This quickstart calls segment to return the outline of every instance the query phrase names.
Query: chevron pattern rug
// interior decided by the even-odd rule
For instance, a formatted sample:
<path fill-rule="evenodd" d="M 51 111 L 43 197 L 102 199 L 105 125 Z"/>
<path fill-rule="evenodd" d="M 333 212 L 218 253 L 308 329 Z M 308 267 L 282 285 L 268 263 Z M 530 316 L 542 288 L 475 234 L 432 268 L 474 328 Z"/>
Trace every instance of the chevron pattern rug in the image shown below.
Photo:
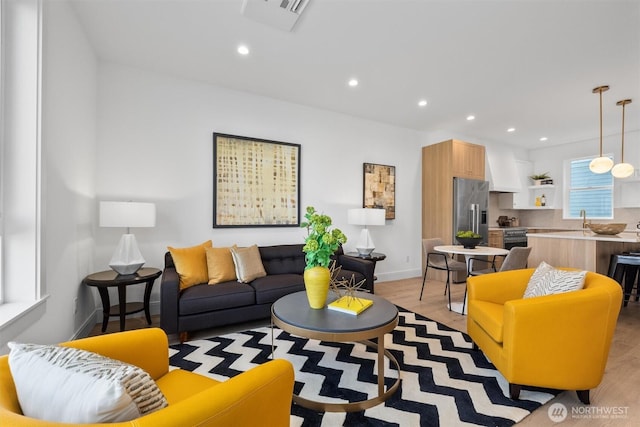
<path fill-rule="evenodd" d="M 555 391 L 523 388 L 518 402 L 508 399 L 508 383 L 481 352 L 472 350 L 471 340 L 467 335 L 399 307 L 399 324 L 393 333 L 385 335 L 385 346 L 396 358 L 400 365 L 402 382 L 399 389 L 383 404 L 361 412 L 345 413 L 318 413 L 292 403 L 291 426 L 455 426 L 459 425 L 510 426 L 521 420 L 537 408 L 554 397 Z M 377 392 L 377 352 L 359 343 L 334 343 L 300 338 L 275 328 L 273 332 L 276 348 L 275 357 L 284 358 L 293 363 L 296 374 L 295 393 L 309 399 L 331 402 L 364 400 L 375 397 Z M 170 362 L 172 366 L 196 372 L 222 381 L 271 359 L 271 327 L 262 327 L 246 331 L 170 346 Z M 385 357 L 385 384 L 392 385 L 398 374 Z"/>

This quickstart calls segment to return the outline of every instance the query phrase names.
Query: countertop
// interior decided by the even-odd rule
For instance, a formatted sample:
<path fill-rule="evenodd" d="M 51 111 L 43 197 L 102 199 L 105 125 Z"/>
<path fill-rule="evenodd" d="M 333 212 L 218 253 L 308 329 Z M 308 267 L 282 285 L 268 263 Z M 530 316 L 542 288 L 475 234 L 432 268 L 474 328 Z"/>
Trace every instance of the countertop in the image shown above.
<path fill-rule="evenodd" d="M 585 240 L 597 241 L 635 243 L 640 242 L 640 233 L 632 232 L 623 232 L 616 235 L 602 235 L 596 234 L 588 230 L 581 230 L 579 231 L 551 232 L 552 233 L 528 233 L 526 237 L 533 238 L 549 238 L 562 239 Z"/>

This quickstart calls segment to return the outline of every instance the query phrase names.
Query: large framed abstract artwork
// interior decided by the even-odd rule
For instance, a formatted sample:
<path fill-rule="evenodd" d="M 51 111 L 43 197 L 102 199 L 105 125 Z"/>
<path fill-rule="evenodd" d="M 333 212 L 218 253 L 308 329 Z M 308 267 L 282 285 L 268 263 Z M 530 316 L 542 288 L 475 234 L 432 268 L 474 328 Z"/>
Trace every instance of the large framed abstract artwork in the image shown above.
<path fill-rule="evenodd" d="M 218 133 L 213 133 L 214 174 L 213 185 L 213 227 L 298 227 L 300 223 L 300 165 L 301 145 Z"/>
<path fill-rule="evenodd" d="M 385 219 L 395 219 L 395 179 L 396 177 L 395 166 L 384 165 L 368 163 L 363 163 L 364 174 L 363 195 L 363 208 L 385 208 Z"/>

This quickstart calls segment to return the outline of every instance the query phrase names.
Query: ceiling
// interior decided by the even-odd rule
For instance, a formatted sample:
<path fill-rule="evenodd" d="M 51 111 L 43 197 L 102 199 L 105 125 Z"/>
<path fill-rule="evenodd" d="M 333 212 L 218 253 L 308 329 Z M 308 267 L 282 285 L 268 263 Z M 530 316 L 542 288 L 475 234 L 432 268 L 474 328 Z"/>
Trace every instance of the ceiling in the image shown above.
<path fill-rule="evenodd" d="M 640 130 L 640 1 L 515 0 L 507 1 L 471 0 L 310 0 L 291 33 L 254 21 L 241 14 L 241 0 L 72 0 L 73 6 L 100 60 L 110 61 L 217 85 L 421 131 L 448 131 L 481 139 L 533 148 L 599 137 L 599 99 L 592 89 L 605 83 L 612 88 L 603 94 L 604 135 L 620 133 L 622 110 L 615 101 L 631 97 L 635 102 L 626 106 L 626 131 Z M 235 50 L 242 42 L 250 48 L 250 54 L 242 57 Z M 346 82 L 354 76 L 360 81 L 356 88 L 349 87 Z M 426 108 L 416 105 L 421 98 L 428 101 Z M 477 118 L 471 122 L 465 119 L 471 114 Z"/>

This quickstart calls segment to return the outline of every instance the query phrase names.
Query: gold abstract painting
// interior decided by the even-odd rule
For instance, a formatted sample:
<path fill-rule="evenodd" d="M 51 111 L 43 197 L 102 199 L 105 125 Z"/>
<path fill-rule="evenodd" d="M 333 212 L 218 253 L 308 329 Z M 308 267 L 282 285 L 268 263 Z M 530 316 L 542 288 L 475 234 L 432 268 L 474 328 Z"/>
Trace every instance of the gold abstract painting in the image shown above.
<path fill-rule="evenodd" d="M 395 219 L 395 166 L 391 166 L 368 163 L 363 163 L 364 173 L 364 183 L 363 208 L 385 208 L 385 219 Z"/>
<path fill-rule="evenodd" d="M 300 145 L 224 134 L 214 133 L 214 190 L 213 227 L 299 226 L 300 221 L 299 194 Z"/>

